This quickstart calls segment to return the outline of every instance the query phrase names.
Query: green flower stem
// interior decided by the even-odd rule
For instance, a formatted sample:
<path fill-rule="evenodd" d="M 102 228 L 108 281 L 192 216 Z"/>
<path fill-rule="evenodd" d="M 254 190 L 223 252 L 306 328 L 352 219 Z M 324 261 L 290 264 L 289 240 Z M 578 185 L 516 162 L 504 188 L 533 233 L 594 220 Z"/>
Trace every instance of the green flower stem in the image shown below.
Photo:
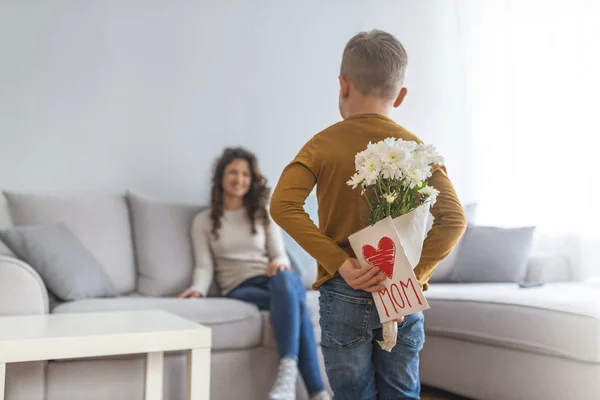
<path fill-rule="evenodd" d="M 366 189 L 372 188 L 372 192 L 368 191 L 367 200 L 371 210 L 370 223 L 373 224 L 389 216 L 393 218 L 406 214 L 429 201 L 417 192 L 427 185 L 427 180 L 423 184 L 412 188 L 403 185 L 403 183 L 389 179 L 385 179 L 379 176 L 375 184 Z M 391 204 L 383 197 L 387 194 L 396 194 L 396 200 Z M 371 192 L 374 197 L 370 198 Z"/>
<path fill-rule="evenodd" d="M 364 196 L 366 199 L 370 209 L 372 210 L 373 209 L 371 201 L 369 199 L 368 193 L 365 192 L 365 196 Z"/>

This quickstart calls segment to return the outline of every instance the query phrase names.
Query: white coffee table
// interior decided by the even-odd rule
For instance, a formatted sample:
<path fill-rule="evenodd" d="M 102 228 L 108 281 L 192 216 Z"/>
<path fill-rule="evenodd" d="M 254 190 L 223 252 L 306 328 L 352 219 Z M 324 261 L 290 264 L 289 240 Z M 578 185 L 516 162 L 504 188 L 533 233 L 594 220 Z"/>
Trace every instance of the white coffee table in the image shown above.
<path fill-rule="evenodd" d="M 188 364 L 188 400 L 209 400 L 210 382 L 210 363 L 211 329 L 164 311 L 100 312 L 0 317 L 0 400 L 4 400 L 4 394 L 6 363 L 142 353 L 147 353 L 145 392 L 145 400 L 157 400 L 162 398 L 163 388 L 163 352 L 187 350 Z"/>

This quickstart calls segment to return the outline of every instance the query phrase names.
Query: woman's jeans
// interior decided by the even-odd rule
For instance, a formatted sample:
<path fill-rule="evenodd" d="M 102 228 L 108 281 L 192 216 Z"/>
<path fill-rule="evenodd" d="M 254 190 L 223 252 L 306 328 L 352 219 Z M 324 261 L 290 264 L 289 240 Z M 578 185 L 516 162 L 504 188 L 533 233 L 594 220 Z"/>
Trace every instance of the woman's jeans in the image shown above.
<path fill-rule="evenodd" d="M 280 358 L 288 357 L 298 360 L 299 370 L 310 395 L 316 394 L 325 389 L 321 378 L 317 355 L 317 344 L 315 338 L 310 314 L 306 302 L 306 290 L 296 273 L 283 270 L 272 277 L 262 276 L 255 277 L 245 281 L 229 293 L 228 297 L 252 303 L 258 306 L 260 310 L 270 310 L 271 314 L 270 318 L 274 331 Z"/>

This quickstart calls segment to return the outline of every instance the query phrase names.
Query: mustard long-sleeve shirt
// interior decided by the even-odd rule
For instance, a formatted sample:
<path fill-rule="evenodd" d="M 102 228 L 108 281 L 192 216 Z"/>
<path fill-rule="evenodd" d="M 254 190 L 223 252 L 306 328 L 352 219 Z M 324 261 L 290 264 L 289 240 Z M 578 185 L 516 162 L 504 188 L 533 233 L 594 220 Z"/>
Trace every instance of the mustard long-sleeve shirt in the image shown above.
<path fill-rule="evenodd" d="M 374 143 L 389 137 L 394 137 L 421 143 L 421 140 L 389 118 L 379 114 L 363 114 L 350 117 L 320 132 L 307 142 L 294 159 L 284 170 L 271 198 L 270 210 L 273 220 L 303 247 L 318 263 L 318 276 L 313 288 L 317 288 L 336 274 L 338 269 L 347 258 L 355 256 L 348 241 L 349 235 L 369 225 L 370 207 L 359 189 L 353 189 L 345 183 L 355 172 L 354 158 L 357 153 L 365 149 L 370 141 Z M 427 283 L 438 263 L 447 256 L 466 229 L 466 219 L 460 202 L 444 167 L 436 166 L 428 182 L 440 192 L 431 211 L 434 218 L 434 223 L 424 242 L 421 259 L 414 272 L 423 289 L 427 289 Z M 316 184 L 319 226 L 315 226 L 303 207 L 305 200 Z"/>

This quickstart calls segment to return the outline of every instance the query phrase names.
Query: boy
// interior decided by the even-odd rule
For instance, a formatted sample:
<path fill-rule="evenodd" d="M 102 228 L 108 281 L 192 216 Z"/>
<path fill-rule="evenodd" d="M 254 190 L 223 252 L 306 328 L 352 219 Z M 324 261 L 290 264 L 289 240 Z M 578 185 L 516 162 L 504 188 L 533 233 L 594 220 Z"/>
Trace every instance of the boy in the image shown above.
<path fill-rule="evenodd" d="M 403 83 L 407 62 L 407 55 L 401 43 L 391 34 L 376 30 L 357 34 L 348 43 L 343 54 L 340 77 L 339 107 L 343 120 L 319 133 L 309 140 L 284 171 L 273 194 L 270 209 L 273 219 L 319 262 L 318 277 L 314 287 L 320 291 L 320 323 L 322 330 L 322 344 L 327 374 L 337 400 L 397 399 L 419 399 L 420 383 L 418 371 L 419 354 L 424 342 L 423 313 L 408 315 L 399 325 L 397 344 L 390 353 L 382 350 L 376 341 L 382 339 L 381 325 L 371 293 L 383 289 L 378 283 L 386 278 L 373 267 L 361 269 L 347 240 L 348 236 L 369 225 L 370 208 L 359 190 L 353 190 L 346 183 L 354 171 L 354 155 L 372 143 L 391 137 L 420 142 L 418 138 L 388 118 L 392 108 L 400 106 L 407 93 Z M 414 270 L 423 289 L 427 290 L 427 282 L 439 262 L 447 256 L 466 228 L 466 222 L 462 207 L 444 167 L 436 166 L 428 183 L 441 191 L 431 211 L 435 221 L 424 242 L 420 263 Z M 315 226 L 303 208 L 304 201 L 316 184 L 317 190 L 320 229 Z"/>

